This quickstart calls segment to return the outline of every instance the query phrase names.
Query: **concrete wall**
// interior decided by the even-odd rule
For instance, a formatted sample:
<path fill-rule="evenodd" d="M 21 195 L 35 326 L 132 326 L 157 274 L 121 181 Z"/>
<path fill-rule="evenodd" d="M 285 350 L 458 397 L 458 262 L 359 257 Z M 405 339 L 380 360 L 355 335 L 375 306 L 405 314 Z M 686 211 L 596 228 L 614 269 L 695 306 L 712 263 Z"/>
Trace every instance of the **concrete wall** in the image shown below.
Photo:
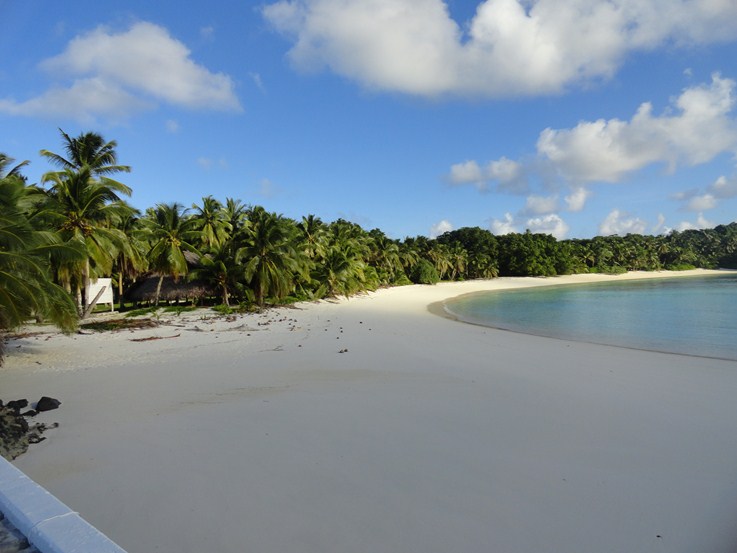
<path fill-rule="evenodd" d="M 126 553 L 118 546 L 43 488 L 34 482 L 4 458 L 0 457 L 0 510 L 7 518 L 27 539 L 33 545 L 43 553 Z"/>

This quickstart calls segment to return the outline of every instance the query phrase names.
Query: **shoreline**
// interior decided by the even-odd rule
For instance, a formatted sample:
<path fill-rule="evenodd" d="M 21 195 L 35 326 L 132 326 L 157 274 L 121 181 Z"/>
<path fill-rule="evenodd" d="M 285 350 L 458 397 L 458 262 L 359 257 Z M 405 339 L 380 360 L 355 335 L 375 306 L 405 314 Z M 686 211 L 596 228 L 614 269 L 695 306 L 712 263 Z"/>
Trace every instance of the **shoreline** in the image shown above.
<path fill-rule="evenodd" d="M 478 288 L 545 285 L 556 279 L 515 279 L 391 288 L 352 298 L 225 318 L 212 316 L 208 310 L 161 317 L 160 327 L 99 334 L 27 336 L 9 344 L 5 367 L 0 370 L 0 388 L 6 398 L 52 395 L 63 403 L 59 409 L 39 415 L 39 422 L 61 424 L 12 463 L 125 549 L 193 552 L 205 550 L 318 553 L 358 550 L 417 553 L 568 551 L 572 553 L 639 551 L 730 551 L 734 541 L 737 441 L 730 440 L 737 415 L 737 362 L 627 349 L 540 337 L 463 324 L 429 313 L 428 305 Z"/>
<path fill-rule="evenodd" d="M 560 277 L 545 277 L 552 279 L 563 278 L 562 282 L 542 282 L 538 285 L 534 284 L 525 287 L 536 288 L 576 285 L 658 279 L 713 277 L 723 276 L 727 274 L 737 274 L 737 270 L 726 269 L 712 270 L 697 269 L 686 271 L 634 272 L 618 275 L 604 275 L 600 274 L 586 275 L 567 275 Z M 428 305 L 428 311 L 434 315 L 445 318 L 459 323 L 488 328 L 500 331 L 567 341 L 571 341 L 571 338 L 554 335 L 531 332 L 480 323 L 465 319 L 450 311 L 446 307 L 447 303 L 457 299 L 487 292 L 497 292 L 498 288 L 493 287 L 483 290 L 478 290 L 446 298 Z M 681 355 L 689 357 L 720 360 L 725 361 L 737 361 L 733 358 L 710 355 L 691 354 L 682 352 L 655 349 L 579 339 L 573 341 L 596 345 L 666 354 Z M 506 289 L 512 290 L 521 288 L 512 286 Z M 628 278 L 618 278 L 626 275 Z"/>

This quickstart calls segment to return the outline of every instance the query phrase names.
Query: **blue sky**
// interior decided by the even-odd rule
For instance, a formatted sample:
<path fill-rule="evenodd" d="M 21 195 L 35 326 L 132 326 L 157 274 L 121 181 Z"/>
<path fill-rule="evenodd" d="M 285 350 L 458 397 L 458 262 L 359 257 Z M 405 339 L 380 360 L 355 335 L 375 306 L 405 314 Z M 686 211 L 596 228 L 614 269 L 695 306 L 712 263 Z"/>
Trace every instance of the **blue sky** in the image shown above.
<path fill-rule="evenodd" d="M 140 209 L 175 200 L 189 206 L 207 195 L 236 198 L 294 218 L 313 213 L 327 222 L 343 217 L 369 229 L 378 227 L 394 238 L 427 235 L 465 226 L 479 226 L 500 234 L 528 229 L 566 238 L 633 232 L 653 234 L 689 228 L 705 228 L 737 220 L 737 5 L 733 0 L 297 0 L 256 2 L 84 1 L 58 2 L 0 0 L 4 31 L 0 36 L 0 152 L 32 163 L 25 172 L 34 183 L 50 168 L 38 150 L 62 151 L 58 127 L 72 136 L 92 130 L 118 143 L 119 161 L 134 170 L 120 179 L 134 188 L 131 203 Z"/>

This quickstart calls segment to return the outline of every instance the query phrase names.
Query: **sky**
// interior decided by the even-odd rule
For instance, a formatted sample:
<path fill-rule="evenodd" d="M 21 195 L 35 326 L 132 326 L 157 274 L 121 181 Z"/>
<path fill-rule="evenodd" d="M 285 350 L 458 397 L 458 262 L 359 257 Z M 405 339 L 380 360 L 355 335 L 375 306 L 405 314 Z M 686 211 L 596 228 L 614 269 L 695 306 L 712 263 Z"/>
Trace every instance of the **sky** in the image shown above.
<path fill-rule="evenodd" d="M 312 213 L 327 222 L 342 218 L 400 239 L 477 225 L 498 234 L 526 231 L 548 233 L 560 239 L 631 233 L 651 234 L 728 224 L 737 218 L 737 2 L 729 0 L 347 0 L 218 1 L 0 0 L 0 54 L 0 152 L 31 163 L 23 172 L 35 184 L 52 168 L 38 151 L 64 152 L 60 129 L 72 137 L 91 130 L 117 142 L 118 161 L 133 169 L 117 178 L 134 189 L 129 203 L 140 209 L 176 201 L 188 208 L 210 194 L 222 202 L 231 197 L 297 219 Z"/>

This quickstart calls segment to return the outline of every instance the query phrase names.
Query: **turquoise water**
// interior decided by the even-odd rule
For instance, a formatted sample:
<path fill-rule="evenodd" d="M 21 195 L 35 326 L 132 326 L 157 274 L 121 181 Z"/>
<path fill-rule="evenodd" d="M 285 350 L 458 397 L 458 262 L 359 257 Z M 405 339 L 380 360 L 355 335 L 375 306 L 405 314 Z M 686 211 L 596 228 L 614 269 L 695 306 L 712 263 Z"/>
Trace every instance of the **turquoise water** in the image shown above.
<path fill-rule="evenodd" d="M 492 327 L 557 338 L 650 350 L 737 360 L 737 274 L 712 276 L 556 286 L 480 293 L 460 297 L 446 302 L 446 309 L 461 320 Z"/>

